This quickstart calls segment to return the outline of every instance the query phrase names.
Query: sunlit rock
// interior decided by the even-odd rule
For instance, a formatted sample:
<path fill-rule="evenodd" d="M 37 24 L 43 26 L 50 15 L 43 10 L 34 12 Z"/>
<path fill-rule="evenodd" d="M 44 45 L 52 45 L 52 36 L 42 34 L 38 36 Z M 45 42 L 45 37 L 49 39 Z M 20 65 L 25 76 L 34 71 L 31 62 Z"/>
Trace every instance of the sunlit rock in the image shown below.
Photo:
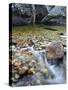
<path fill-rule="evenodd" d="M 62 58 L 64 55 L 64 49 L 62 43 L 58 42 L 52 42 L 48 44 L 47 49 L 47 58 Z"/>

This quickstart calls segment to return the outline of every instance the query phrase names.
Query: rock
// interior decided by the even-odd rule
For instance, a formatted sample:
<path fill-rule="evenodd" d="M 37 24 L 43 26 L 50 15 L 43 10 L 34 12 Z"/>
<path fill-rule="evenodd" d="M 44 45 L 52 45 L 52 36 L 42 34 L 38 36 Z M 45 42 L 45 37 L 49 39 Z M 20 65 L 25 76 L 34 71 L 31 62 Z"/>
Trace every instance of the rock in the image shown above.
<path fill-rule="evenodd" d="M 61 35 L 65 35 L 64 34 L 63 32 L 61 32 L 57 34 Z"/>
<path fill-rule="evenodd" d="M 32 9 L 32 5 L 30 4 L 21 4 L 17 3 L 19 4 L 15 4 L 15 7 L 12 3 L 13 8 L 12 6 L 12 14 L 13 12 L 12 20 L 12 24 L 15 25 L 27 25 L 31 23 L 32 21 L 32 14 L 33 10 Z M 44 19 L 44 15 L 45 17 L 48 13 L 47 9 L 45 5 L 35 5 L 36 21 L 36 22 L 40 23 L 38 22 L 42 20 L 43 17 Z"/>
<path fill-rule="evenodd" d="M 15 79 L 18 79 L 20 77 L 19 74 L 15 74 Z"/>
<path fill-rule="evenodd" d="M 16 46 L 17 44 L 15 38 L 14 39 L 12 35 L 9 39 L 9 46 L 13 45 Z"/>
<path fill-rule="evenodd" d="M 10 49 L 15 49 L 16 48 L 15 45 L 13 45 L 11 46 L 10 44 Z"/>
<path fill-rule="evenodd" d="M 35 82 L 40 85 L 41 81 L 39 79 Z"/>
<path fill-rule="evenodd" d="M 21 48 L 20 51 L 22 52 L 23 51 L 27 51 L 27 48 Z"/>
<path fill-rule="evenodd" d="M 26 66 L 22 66 L 24 67 L 20 67 L 18 70 L 18 72 L 21 76 L 22 75 L 26 73 L 27 70 L 28 72 L 28 67 Z"/>
<path fill-rule="evenodd" d="M 34 60 L 31 60 L 29 64 L 33 64 L 31 65 L 38 63 Z"/>
<path fill-rule="evenodd" d="M 22 47 L 21 46 L 23 47 L 26 42 L 26 40 L 23 40 L 22 37 L 20 39 L 19 37 L 16 41 L 18 47 Z"/>
<path fill-rule="evenodd" d="M 34 45 L 34 42 L 30 39 L 28 38 L 27 40 L 27 44 L 30 46 Z"/>
<path fill-rule="evenodd" d="M 14 56 L 19 57 L 21 55 L 20 52 L 18 52 L 14 54 L 16 55 Z"/>
<path fill-rule="evenodd" d="M 60 25 L 58 24 L 62 25 L 65 25 L 66 24 L 66 20 L 64 18 L 58 17 L 60 18 L 54 18 L 50 20 L 50 24 L 51 23 L 54 25 Z"/>
<path fill-rule="evenodd" d="M 16 52 L 17 50 L 15 46 L 16 45 L 12 45 L 12 47 L 10 44 L 9 51 L 12 52 Z"/>
<path fill-rule="evenodd" d="M 15 82 L 16 82 L 16 80 L 13 76 L 12 78 L 12 81 Z"/>
<path fill-rule="evenodd" d="M 48 74 L 48 70 L 45 68 L 41 68 L 40 72 L 41 71 L 43 73 Z"/>
<path fill-rule="evenodd" d="M 26 54 L 31 57 L 32 55 L 32 54 L 29 50 Z"/>
<path fill-rule="evenodd" d="M 31 18 L 29 17 L 30 18 L 26 17 L 26 18 L 19 16 L 13 16 L 12 19 L 12 24 L 15 25 L 26 25 L 31 23 Z"/>
<path fill-rule="evenodd" d="M 62 46 L 66 48 L 66 44 L 62 44 L 64 45 Z"/>
<path fill-rule="evenodd" d="M 34 74 L 35 74 L 35 69 L 34 68 L 30 68 L 28 71 L 28 73 L 29 75 Z"/>
<path fill-rule="evenodd" d="M 17 46 L 17 50 L 20 50 L 20 48 L 21 47 Z"/>
<path fill-rule="evenodd" d="M 13 60 L 12 61 L 12 65 L 17 66 L 17 67 L 21 65 L 21 61 L 20 61 L 16 59 L 15 59 Z"/>
<path fill-rule="evenodd" d="M 48 40 L 44 41 L 43 41 L 40 46 L 42 49 L 46 49 L 47 45 L 49 41 L 50 40 L 46 41 Z"/>
<path fill-rule="evenodd" d="M 46 48 L 46 45 L 42 44 L 44 45 L 41 45 L 41 48 L 44 49 Z"/>
<path fill-rule="evenodd" d="M 27 63 L 29 68 L 33 68 L 38 69 L 36 68 L 37 62 L 34 60 L 30 60 L 28 63 L 26 62 Z"/>
<path fill-rule="evenodd" d="M 36 5 L 36 21 L 37 23 L 41 22 L 41 21 L 48 13 L 46 6 L 42 5 Z M 45 12 L 45 13 L 44 14 L 44 12 Z"/>
<path fill-rule="evenodd" d="M 24 60 L 24 56 L 22 55 L 21 54 L 18 58 L 18 59 L 23 60 Z"/>
<path fill-rule="evenodd" d="M 52 42 L 48 44 L 47 49 L 47 58 L 62 58 L 64 55 L 64 49 L 62 43 L 58 42 Z"/>

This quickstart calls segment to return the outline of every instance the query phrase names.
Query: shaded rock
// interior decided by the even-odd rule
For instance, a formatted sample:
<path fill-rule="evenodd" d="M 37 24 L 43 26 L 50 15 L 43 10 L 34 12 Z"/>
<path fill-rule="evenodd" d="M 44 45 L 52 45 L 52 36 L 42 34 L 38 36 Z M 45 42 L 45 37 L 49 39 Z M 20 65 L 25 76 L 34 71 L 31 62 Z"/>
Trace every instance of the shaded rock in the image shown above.
<path fill-rule="evenodd" d="M 41 22 L 41 21 L 48 13 L 47 9 L 45 5 L 35 5 L 36 7 L 36 21 L 37 23 Z M 45 12 L 45 13 L 44 14 L 44 12 Z"/>
<path fill-rule="evenodd" d="M 12 19 L 12 24 L 15 25 L 26 25 L 31 23 L 31 17 L 28 18 L 27 16 L 26 18 L 19 16 L 13 16 Z"/>
<path fill-rule="evenodd" d="M 19 4 L 14 4 L 16 5 L 12 4 L 13 8 L 12 6 L 12 14 L 13 12 L 12 16 L 13 14 L 12 19 L 12 24 L 15 25 L 23 25 L 30 24 L 32 21 L 32 15 L 33 9 L 31 4 L 21 4 L 17 3 Z M 45 17 L 48 13 L 47 9 L 45 5 L 35 5 L 36 21 L 36 22 L 40 23 L 38 22 L 42 20 L 43 17 L 44 19 L 44 15 Z M 44 12 L 45 12 L 45 13 L 44 14 Z"/>
<path fill-rule="evenodd" d="M 64 25 L 66 24 L 66 20 L 64 18 L 58 17 L 60 18 L 54 18 L 49 21 L 51 23 L 55 25 L 57 24 Z"/>
<path fill-rule="evenodd" d="M 26 76 L 22 77 L 24 78 L 19 79 L 19 80 L 16 84 L 16 86 L 27 86 L 34 85 L 36 81 L 35 75 L 28 75 Z"/>

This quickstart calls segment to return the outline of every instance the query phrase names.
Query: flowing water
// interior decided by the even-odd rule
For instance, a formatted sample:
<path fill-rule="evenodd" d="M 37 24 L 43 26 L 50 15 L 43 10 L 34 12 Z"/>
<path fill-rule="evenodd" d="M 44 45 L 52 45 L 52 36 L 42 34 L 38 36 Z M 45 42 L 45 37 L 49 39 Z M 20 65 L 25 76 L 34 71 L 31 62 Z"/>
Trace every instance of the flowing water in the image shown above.
<path fill-rule="evenodd" d="M 51 65 L 47 62 L 48 63 L 47 66 L 48 71 L 49 75 L 51 74 L 52 75 L 53 73 L 54 77 L 47 78 L 49 77 L 45 75 L 47 74 L 39 72 L 32 75 L 29 75 L 25 76 L 18 80 L 18 83 L 17 81 L 16 86 L 20 86 L 24 85 L 22 86 L 33 85 L 40 85 L 45 84 L 43 85 L 48 84 L 64 84 L 66 81 L 66 74 L 65 76 L 66 72 L 64 71 L 66 71 L 64 67 L 63 68 L 63 64 L 59 65 L 60 66 Z M 41 51 L 34 51 L 32 48 L 32 52 L 36 60 L 39 60 L 37 61 L 39 62 L 41 69 L 43 64 L 44 65 L 43 55 L 39 52 Z M 46 64 L 44 67 L 45 69 Z M 46 58 L 45 57 L 45 59 L 46 59 Z M 37 66 L 37 68 L 38 68 L 38 67 Z"/>
<path fill-rule="evenodd" d="M 35 43 L 35 45 L 39 48 L 41 46 L 40 43 L 43 43 L 43 45 L 47 45 L 45 44 L 54 40 L 55 41 L 59 41 L 60 43 L 60 41 L 65 44 L 66 40 L 63 38 L 59 36 L 61 35 L 57 34 L 62 32 L 65 33 L 66 31 L 66 27 L 64 26 L 48 26 L 42 25 L 38 25 L 34 27 L 30 26 L 23 26 L 13 27 L 12 30 L 13 28 L 12 32 L 13 36 L 18 39 L 19 43 L 20 42 L 20 38 L 22 39 L 21 41 L 28 39 L 26 38 L 31 38 Z M 46 73 L 38 72 L 32 75 L 23 76 L 22 78 L 18 79 L 16 83 L 15 82 L 15 86 L 21 86 L 36 85 L 40 85 L 44 84 L 42 85 L 49 84 L 61 84 L 66 82 L 66 65 L 65 67 L 64 69 L 64 64 L 63 62 L 62 64 L 58 66 L 47 64 L 47 66 L 48 72 Z M 42 53 L 42 50 L 39 51 L 40 50 L 35 51 L 32 51 L 33 56 L 32 60 L 33 59 L 39 62 L 41 69 L 43 65 L 44 70 L 45 68 L 46 70 L 45 65 L 46 67 L 44 57 Z M 16 52 L 17 50 L 15 48 L 13 49 L 16 54 Z M 51 77 L 50 73 L 51 75 L 53 72 L 54 77 Z M 23 55 L 22 57 L 19 55 L 16 56 L 20 56 L 23 61 Z M 39 68 L 39 67 L 36 63 L 36 67 Z M 23 48 L 19 51 L 24 50 L 24 48 Z M 47 29 L 47 27 L 51 28 L 51 29 Z M 19 49 L 20 47 L 22 45 L 19 45 Z M 53 30 L 52 29 L 56 29 L 55 31 Z M 19 53 L 20 55 L 20 52 Z M 66 61 L 65 63 L 66 64 Z"/>

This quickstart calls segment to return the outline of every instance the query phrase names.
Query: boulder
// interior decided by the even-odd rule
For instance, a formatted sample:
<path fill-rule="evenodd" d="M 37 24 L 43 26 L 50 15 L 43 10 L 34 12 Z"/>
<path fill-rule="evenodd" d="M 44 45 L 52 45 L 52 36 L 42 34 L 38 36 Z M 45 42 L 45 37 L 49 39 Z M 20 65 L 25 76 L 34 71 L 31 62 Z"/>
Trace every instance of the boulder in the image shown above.
<path fill-rule="evenodd" d="M 47 47 L 47 57 L 48 59 L 55 58 L 63 58 L 64 54 L 64 49 L 62 43 L 58 42 L 50 42 Z"/>

